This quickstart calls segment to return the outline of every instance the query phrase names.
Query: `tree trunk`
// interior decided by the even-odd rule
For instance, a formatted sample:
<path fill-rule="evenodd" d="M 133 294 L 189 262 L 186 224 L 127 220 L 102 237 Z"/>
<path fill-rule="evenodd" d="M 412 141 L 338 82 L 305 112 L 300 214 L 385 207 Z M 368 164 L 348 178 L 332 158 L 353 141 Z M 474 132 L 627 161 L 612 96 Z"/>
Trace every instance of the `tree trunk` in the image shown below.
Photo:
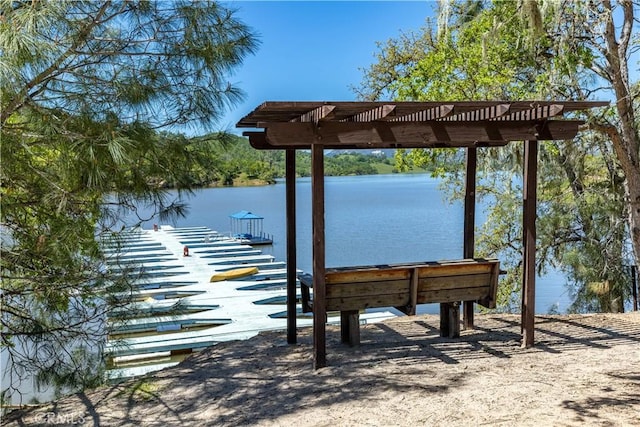
<path fill-rule="evenodd" d="M 634 21 L 634 10 L 631 2 L 622 2 L 624 16 L 622 26 L 620 26 L 620 38 L 616 40 L 616 27 L 610 0 L 604 0 L 603 4 L 607 10 L 605 17 L 605 30 L 604 38 L 606 51 L 603 53 L 607 63 L 607 73 L 615 94 L 615 106 L 619 119 L 618 129 L 608 126 L 607 133 L 611 138 L 615 152 L 625 176 L 625 193 L 628 203 L 628 212 L 629 230 L 634 251 L 635 265 L 639 266 L 640 256 L 640 164 L 639 160 L 640 150 L 640 139 L 637 131 L 633 105 L 633 97 L 630 91 L 628 60 L 629 44 L 631 40 Z"/>
<path fill-rule="evenodd" d="M 631 170 L 624 169 L 626 178 L 625 183 L 625 191 L 628 198 L 629 208 L 628 216 L 630 233 L 633 247 L 635 261 L 635 265 L 638 266 L 640 259 L 640 173 L 637 163 L 635 168 Z"/>

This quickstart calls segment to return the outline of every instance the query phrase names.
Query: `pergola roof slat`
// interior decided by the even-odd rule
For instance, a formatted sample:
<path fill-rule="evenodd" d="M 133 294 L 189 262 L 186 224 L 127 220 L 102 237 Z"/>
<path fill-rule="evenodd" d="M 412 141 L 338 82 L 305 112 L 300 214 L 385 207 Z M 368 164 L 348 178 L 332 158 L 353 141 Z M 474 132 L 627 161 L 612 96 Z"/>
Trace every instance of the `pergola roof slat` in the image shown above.
<path fill-rule="evenodd" d="M 360 112 L 348 117 L 346 117 L 340 120 L 342 122 L 367 122 L 379 120 L 384 119 L 393 114 L 395 109 L 395 105 L 384 104 L 377 107 Z"/>
<path fill-rule="evenodd" d="M 505 116 L 504 120 L 514 120 L 516 116 L 512 116 L 516 112 L 548 108 L 552 112 L 561 105 L 564 113 L 608 105 L 608 102 L 588 101 L 479 101 L 449 102 L 392 102 L 388 101 L 380 102 L 346 102 L 342 101 L 330 102 L 307 101 L 299 102 L 277 101 L 279 102 L 265 102 L 259 106 L 237 123 L 237 127 L 244 128 L 259 128 L 258 124 L 277 122 L 289 122 L 298 118 L 311 111 L 324 106 L 334 106 L 330 120 L 338 121 L 357 115 L 366 111 L 377 109 L 386 105 L 395 107 L 392 115 L 388 115 L 387 120 L 407 116 L 406 121 L 414 121 L 433 120 L 438 117 L 431 117 L 409 116 L 414 113 L 442 108 L 447 109 L 452 105 L 454 109 L 453 114 L 459 114 L 494 107 L 500 105 L 509 105 L 509 116 Z M 536 119 L 536 115 L 522 116 L 522 120 Z M 557 114 L 539 115 L 537 118 L 553 116 Z"/>
<path fill-rule="evenodd" d="M 493 118 L 493 120 L 518 121 L 526 121 L 537 120 L 560 116 L 564 113 L 564 105 L 553 104 L 551 105 L 546 105 L 526 110 L 517 111 L 505 116 Z"/>
<path fill-rule="evenodd" d="M 580 101 L 574 102 L 552 101 L 467 101 L 463 102 L 265 102 L 237 123 L 238 127 L 263 129 L 263 135 L 253 132 L 247 134 L 255 146 L 265 149 L 308 148 L 318 144 L 325 147 L 388 148 L 462 147 L 503 145 L 511 141 L 538 140 L 564 140 L 574 138 L 582 121 L 564 118 L 564 113 L 608 105 L 608 102 Z"/>
<path fill-rule="evenodd" d="M 478 109 L 471 111 L 459 113 L 444 118 L 441 120 L 452 121 L 477 121 L 493 119 L 500 117 L 507 113 L 510 109 L 510 104 L 497 104 L 495 105 L 491 105 L 487 107 Z"/>
<path fill-rule="evenodd" d="M 322 120 L 328 120 L 331 116 L 332 112 L 335 110 L 336 106 L 332 105 L 322 105 L 299 116 L 290 120 L 292 122 L 306 122 L 317 123 Z"/>
<path fill-rule="evenodd" d="M 437 107 L 417 111 L 393 118 L 392 121 L 429 121 L 438 119 L 443 118 L 449 115 L 454 110 L 454 106 L 445 104 Z"/>

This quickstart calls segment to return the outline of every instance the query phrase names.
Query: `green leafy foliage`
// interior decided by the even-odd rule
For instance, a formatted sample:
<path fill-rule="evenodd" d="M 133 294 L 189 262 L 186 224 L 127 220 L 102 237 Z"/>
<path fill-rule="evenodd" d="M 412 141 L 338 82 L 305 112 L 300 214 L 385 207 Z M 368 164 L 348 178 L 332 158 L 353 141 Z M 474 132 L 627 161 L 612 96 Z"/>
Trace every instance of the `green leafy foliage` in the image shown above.
<path fill-rule="evenodd" d="M 135 217 L 137 207 L 149 208 L 162 218 L 185 214 L 185 205 L 168 197 L 167 185 L 184 192 L 200 184 L 193 171 L 207 170 L 212 157 L 208 150 L 218 150 L 221 133 L 215 142 L 187 138 L 171 132 L 188 123 L 212 127 L 228 108 L 241 98 L 242 92 L 228 82 L 227 76 L 259 44 L 249 29 L 228 9 L 212 1 L 47 1 L 27 2 L 0 0 L 0 97 L 1 155 L 0 182 L 1 272 L 2 348 L 9 358 L 9 373 L 2 385 L 5 396 L 17 391 L 21 380 L 33 376 L 71 389 L 96 384 L 86 373 L 99 371 L 95 364 L 102 361 L 107 318 L 115 316 L 114 310 L 128 303 L 126 298 L 113 298 L 115 294 L 126 295 L 139 272 L 133 268 L 114 273 L 106 267 L 111 255 L 103 246 L 117 247 L 120 243 L 114 232 L 123 228 L 122 217 Z"/>
<path fill-rule="evenodd" d="M 633 9 L 631 2 L 615 5 L 582 1 L 566 3 L 528 1 L 462 2 L 441 2 L 438 24 L 430 21 L 420 34 L 404 35 L 383 45 L 375 63 L 366 71 L 360 94 L 391 94 L 399 100 L 459 100 L 582 99 L 601 89 L 618 94 L 618 114 L 606 109 L 601 115 L 588 117 L 590 126 L 600 132 L 584 132 L 576 140 L 542 144 L 539 157 L 538 270 L 542 272 L 551 267 L 560 268 L 567 274 L 574 301 L 571 311 L 618 310 L 629 297 L 630 281 L 624 265 L 631 259 L 629 230 L 634 230 L 633 213 L 639 209 L 629 207 L 629 176 L 634 182 L 638 163 L 629 163 L 626 158 L 638 159 L 637 123 L 630 119 L 633 109 L 624 106 L 630 98 L 623 92 L 628 82 L 616 89 L 617 80 L 629 74 L 615 49 L 627 48 L 628 34 L 633 24 Z M 477 239 L 476 255 L 498 256 L 509 273 L 501 281 L 499 304 L 503 310 L 518 310 L 522 265 L 522 187 L 522 145 L 513 143 L 506 147 L 483 150 L 479 159 L 479 185 L 476 196 L 491 206 Z M 428 168 L 436 175 L 444 178 L 452 198 L 463 195 L 464 151 L 438 150 L 399 151 L 397 159 L 399 169 L 411 164 Z M 623 18 L 625 25 L 609 25 L 607 19 Z M 615 30 L 620 27 L 620 45 L 608 42 L 616 38 Z M 417 50 L 405 42 L 410 37 L 422 48 Z M 624 118 L 633 129 L 625 134 Z M 613 12 L 609 9 L 618 6 L 623 9 Z M 621 71 L 608 75 L 613 68 Z"/>

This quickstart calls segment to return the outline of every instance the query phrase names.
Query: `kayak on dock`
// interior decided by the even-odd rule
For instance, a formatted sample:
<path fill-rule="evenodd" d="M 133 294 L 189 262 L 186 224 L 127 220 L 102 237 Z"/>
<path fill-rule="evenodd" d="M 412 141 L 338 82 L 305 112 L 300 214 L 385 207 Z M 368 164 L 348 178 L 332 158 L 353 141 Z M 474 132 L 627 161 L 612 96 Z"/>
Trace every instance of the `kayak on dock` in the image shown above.
<path fill-rule="evenodd" d="M 258 267 L 242 267 L 244 268 L 239 268 L 221 272 L 217 272 L 211 276 L 210 282 L 215 282 L 234 279 L 251 275 L 258 273 Z"/>

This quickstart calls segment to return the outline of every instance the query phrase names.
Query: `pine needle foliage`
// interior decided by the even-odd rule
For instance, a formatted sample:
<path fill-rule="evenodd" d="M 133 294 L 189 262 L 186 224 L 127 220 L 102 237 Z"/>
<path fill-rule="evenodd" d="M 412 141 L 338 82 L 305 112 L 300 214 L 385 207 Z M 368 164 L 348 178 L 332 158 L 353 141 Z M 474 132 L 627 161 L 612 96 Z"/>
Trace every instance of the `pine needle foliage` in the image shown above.
<path fill-rule="evenodd" d="M 0 0 L 0 147 L 1 307 L 2 351 L 8 354 L 10 370 L 2 381 L 3 393 L 16 395 L 21 380 L 34 375 L 62 386 L 82 387 L 96 384 L 104 346 L 105 324 L 113 309 L 128 302 L 111 297 L 129 292 L 138 272 L 134 269 L 114 273 L 107 268 L 105 242 L 114 247 L 121 243 L 114 232 L 134 225 L 144 219 L 135 209 L 141 205 L 165 219 L 185 214 L 185 205 L 164 189 L 167 179 L 180 194 L 193 186 L 189 173 L 203 161 L 197 141 L 167 132 L 194 129 L 213 129 L 226 110 L 243 97 L 242 91 L 228 80 L 234 69 L 259 46 L 256 36 L 230 9 L 212 1 L 88 1 L 72 0 L 30 1 Z"/>

